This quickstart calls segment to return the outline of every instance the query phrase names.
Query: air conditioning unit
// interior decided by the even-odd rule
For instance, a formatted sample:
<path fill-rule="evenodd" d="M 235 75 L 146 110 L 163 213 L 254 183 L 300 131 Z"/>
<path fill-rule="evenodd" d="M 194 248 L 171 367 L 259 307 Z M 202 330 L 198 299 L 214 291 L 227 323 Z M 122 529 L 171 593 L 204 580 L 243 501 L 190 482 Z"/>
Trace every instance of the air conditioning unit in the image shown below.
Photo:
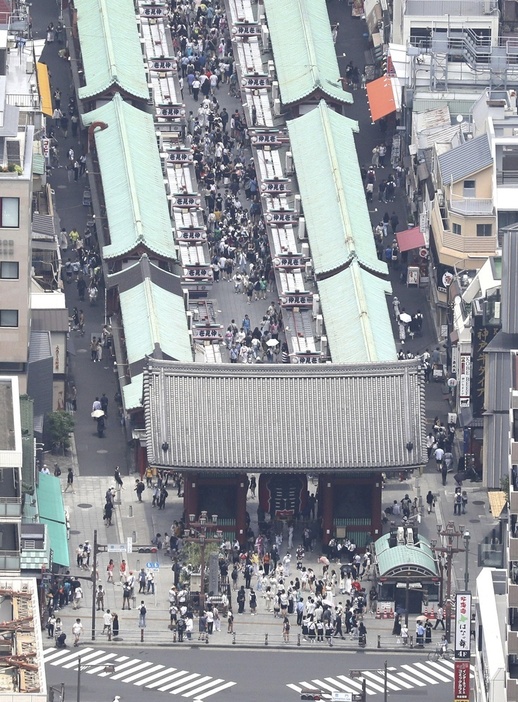
<path fill-rule="evenodd" d="M 321 340 L 321 355 L 323 356 L 327 356 L 328 354 L 328 341 L 326 336 L 322 336 L 320 342 Z"/>
<path fill-rule="evenodd" d="M 321 315 L 317 315 L 316 320 L 316 334 L 317 338 L 322 336 L 323 328 L 323 315 L 319 314 Z"/>
<path fill-rule="evenodd" d="M 279 99 L 278 98 L 273 101 L 273 107 L 274 115 L 276 116 L 280 116 L 281 112 L 281 104 Z"/>
<path fill-rule="evenodd" d="M 438 199 L 438 203 L 440 207 L 443 207 L 444 205 L 444 194 L 443 190 L 439 189 L 436 191 L 436 195 Z"/>
<path fill-rule="evenodd" d="M 305 229 L 305 218 L 301 216 L 300 218 L 299 216 L 298 227 L 298 236 L 299 240 L 305 240 L 306 236 Z"/>
<path fill-rule="evenodd" d="M 288 151 L 285 156 L 285 175 L 289 175 L 293 173 L 293 161 L 292 152 Z"/>
<path fill-rule="evenodd" d="M 34 62 L 31 60 L 27 60 L 26 63 L 26 74 L 33 74 L 34 72 Z"/>
<path fill-rule="evenodd" d="M 269 50 L 269 42 L 270 40 L 269 29 L 264 23 L 261 27 L 261 36 L 262 50 L 265 52 Z"/>

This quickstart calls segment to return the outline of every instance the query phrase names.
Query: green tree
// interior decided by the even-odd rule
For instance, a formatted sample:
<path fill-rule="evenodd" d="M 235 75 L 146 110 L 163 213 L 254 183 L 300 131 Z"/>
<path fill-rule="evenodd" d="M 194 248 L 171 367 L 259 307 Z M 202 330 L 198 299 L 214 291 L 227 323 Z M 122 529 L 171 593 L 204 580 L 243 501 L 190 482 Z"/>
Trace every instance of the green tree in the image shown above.
<path fill-rule="evenodd" d="M 73 431 L 75 423 L 71 415 L 64 411 L 56 411 L 49 414 L 45 417 L 44 433 L 48 444 L 53 448 L 57 448 L 64 453 L 70 446 L 70 435 Z"/>

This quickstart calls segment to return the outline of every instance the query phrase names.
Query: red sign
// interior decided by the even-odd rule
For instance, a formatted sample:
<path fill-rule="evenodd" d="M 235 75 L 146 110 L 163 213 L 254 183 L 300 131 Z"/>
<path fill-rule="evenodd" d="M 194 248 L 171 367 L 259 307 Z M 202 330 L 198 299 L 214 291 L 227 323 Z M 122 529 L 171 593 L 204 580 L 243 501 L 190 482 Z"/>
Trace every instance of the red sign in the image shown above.
<path fill-rule="evenodd" d="M 464 702 L 470 699 L 470 665 L 469 661 L 461 661 L 455 660 L 454 677 L 454 702 Z"/>

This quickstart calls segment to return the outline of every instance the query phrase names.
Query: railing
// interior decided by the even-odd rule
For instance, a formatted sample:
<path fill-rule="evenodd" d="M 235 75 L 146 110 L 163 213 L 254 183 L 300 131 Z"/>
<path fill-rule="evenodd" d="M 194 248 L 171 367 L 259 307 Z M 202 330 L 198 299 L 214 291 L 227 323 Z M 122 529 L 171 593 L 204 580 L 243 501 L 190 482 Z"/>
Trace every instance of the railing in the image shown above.
<path fill-rule="evenodd" d="M 518 186 L 518 170 L 497 170 L 497 185 L 506 186 Z"/>
<path fill-rule="evenodd" d="M 468 215 L 489 216 L 493 215 L 494 207 L 492 199 L 488 198 L 469 198 L 458 196 L 452 196 L 450 203 L 450 210 L 456 213 L 464 215 Z"/>
<path fill-rule="evenodd" d="M 451 0 L 407 0 L 405 12 L 407 16 L 429 16 L 434 17 L 453 14 L 461 16 L 481 16 L 498 12 L 498 0 L 456 0 L 452 4 Z"/>
<path fill-rule="evenodd" d="M 0 571 L 20 571 L 20 553 L 17 551 L 0 551 Z"/>
<path fill-rule="evenodd" d="M 37 93 L 31 94 L 24 94 L 8 93 L 6 96 L 6 101 L 8 105 L 17 106 L 22 108 L 35 109 L 40 109 L 40 102 L 39 97 Z"/>
<path fill-rule="evenodd" d="M 0 519 L 4 518 L 21 517 L 21 497 L 4 497 L 0 499 Z"/>

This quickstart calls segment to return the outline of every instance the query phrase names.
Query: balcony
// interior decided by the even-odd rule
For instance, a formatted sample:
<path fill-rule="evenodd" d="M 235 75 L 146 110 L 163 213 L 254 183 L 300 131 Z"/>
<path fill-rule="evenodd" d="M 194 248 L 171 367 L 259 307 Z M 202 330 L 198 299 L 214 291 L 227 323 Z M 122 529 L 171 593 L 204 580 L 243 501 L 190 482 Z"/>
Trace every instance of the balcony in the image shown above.
<path fill-rule="evenodd" d="M 0 571 L 20 572 L 20 551 L 0 551 Z"/>
<path fill-rule="evenodd" d="M 489 198 L 470 198 L 458 196 L 452 196 L 449 209 L 454 213 L 465 216 L 493 216 L 494 210 L 493 200 Z"/>
<path fill-rule="evenodd" d="M 22 511 L 21 498 L 17 497 L 4 497 L 0 499 L 0 521 L 9 521 L 7 522 L 15 521 L 21 518 Z"/>
<path fill-rule="evenodd" d="M 510 513 L 513 514 L 518 515 L 518 491 L 511 487 L 510 492 Z"/>
<path fill-rule="evenodd" d="M 510 677 L 508 677 L 506 681 L 507 697 L 506 695 L 507 702 L 518 702 L 518 680 Z"/>
<path fill-rule="evenodd" d="M 509 536 L 509 561 L 514 562 L 518 561 L 518 537 Z"/>
<path fill-rule="evenodd" d="M 497 179 L 497 185 L 505 187 L 518 187 L 518 170 L 498 170 L 496 175 Z"/>
<path fill-rule="evenodd" d="M 507 633 L 507 651 L 508 655 L 518 655 L 518 631 L 513 631 L 508 626 Z"/>
<path fill-rule="evenodd" d="M 509 584 L 509 607 L 518 607 L 518 585 L 511 582 Z"/>
<path fill-rule="evenodd" d="M 471 236 L 455 234 L 449 230 L 448 212 L 444 207 L 440 207 L 436 196 L 431 209 L 431 223 L 437 247 L 439 254 L 452 255 L 456 255 L 458 259 L 466 257 L 470 254 L 481 254 L 489 256 L 494 255 L 498 246 L 498 241 L 497 236 Z M 451 251 L 443 253 L 443 249 L 450 249 Z"/>

